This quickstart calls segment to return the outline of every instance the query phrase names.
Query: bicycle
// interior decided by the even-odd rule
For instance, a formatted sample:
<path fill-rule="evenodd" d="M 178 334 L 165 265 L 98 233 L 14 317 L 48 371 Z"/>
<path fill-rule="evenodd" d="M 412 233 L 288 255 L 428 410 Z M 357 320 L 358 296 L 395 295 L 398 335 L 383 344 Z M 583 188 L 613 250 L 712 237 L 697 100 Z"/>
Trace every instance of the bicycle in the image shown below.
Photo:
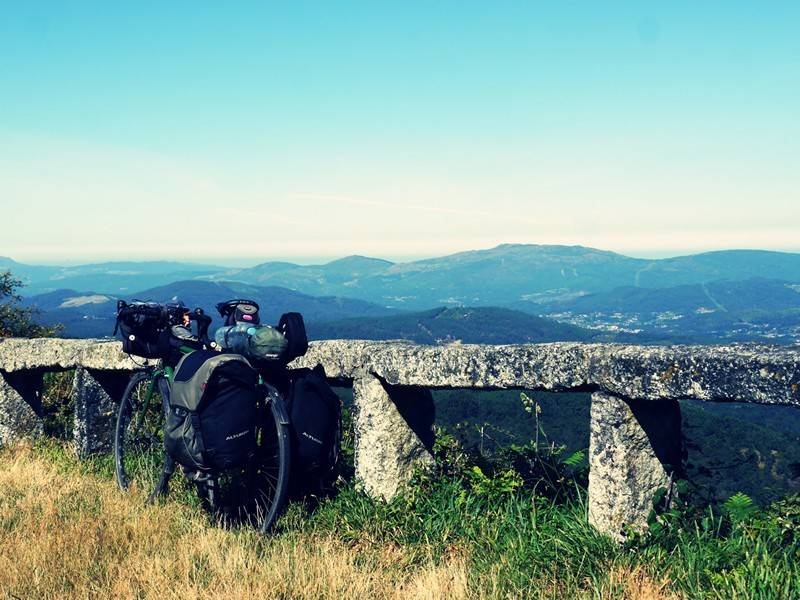
<path fill-rule="evenodd" d="M 266 532 L 274 525 L 285 503 L 289 486 L 290 452 L 289 423 L 281 396 L 274 387 L 260 379 L 261 399 L 258 409 L 260 417 L 256 430 L 257 450 L 254 458 L 242 468 L 220 473 L 183 471 L 189 481 L 193 483 L 202 505 L 211 515 L 226 524 L 246 524 Z M 170 388 L 178 358 L 197 349 L 197 344 L 187 344 L 178 340 L 159 360 L 156 365 L 145 366 L 133 374 L 123 394 L 118 411 L 114 443 L 116 480 L 121 490 L 139 489 L 148 493 L 148 501 L 153 501 L 169 492 L 169 483 L 178 467 L 164 449 L 164 426 L 169 409 Z M 211 345 L 206 334 L 212 319 L 196 308 L 188 317 L 198 325 L 197 339 L 201 347 Z M 160 321 L 162 327 L 169 326 L 172 316 L 162 307 L 150 305 L 134 308 Z"/>

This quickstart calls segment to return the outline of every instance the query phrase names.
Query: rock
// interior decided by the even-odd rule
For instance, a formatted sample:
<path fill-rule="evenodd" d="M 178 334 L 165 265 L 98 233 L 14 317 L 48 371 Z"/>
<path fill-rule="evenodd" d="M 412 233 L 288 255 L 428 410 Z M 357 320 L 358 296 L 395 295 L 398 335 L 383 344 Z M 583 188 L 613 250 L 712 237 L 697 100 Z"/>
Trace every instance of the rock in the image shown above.
<path fill-rule="evenodd" d="M 471 388 L 494 389 L 522 388 L 555 391 L 603 391 L 629 398 L 651 400 L 692 398 L 709 401 L 738 401 L 800 406 L 800 348 L 753 345 L 715 346 L 678 346 L 658 347 L 610 344 L 561 343 L 498 346 L 459 344 L 441 346 L 424 346 L 401 342 L 325 341 L 312 343 L 307 355 L 297 363 L 307 366 L 322 362 L 330 378 L 351 380 L 358 369 L 364 368 L 393 385 L 412 385 L 436 388 Z"/>
<path fill-rule="evenodd" d="M 431 448 L 433 441 L 433 402 L 429 390 L 411 388 L 399 389 L 388 386 L 372 375 L 365 372 L 354 379 L 354 388 L 355 476 L 369 494 L 384 499 L 391 499 L 413 476 L 415 469 L 432 464 Z M 411 412 L 411 423 L 401 412 Z"/>
<path fill-rule="evenodd" d="M 32 373 L 22 377 L 0 372 L 0 447 L 6 446 L 21 440 L 37 436 L 43 434 L 43 423 L 33 406 L 39 407 L 39 397 L 42 377 L 40 373 Z"/>
<path fill-rule="evenodd" d="M 79 366 L 97 369 L 114 370 L 133 370 L 145 364 L 151 364 L 155 361 L 128 356 L 122 352 L 121 342 L 110 340 L 39 338 L 30 339 L 18 338 L 0 338 L 0 370 L 11 372 L 38 369 L 44 369 L 53 371 L 73 369 Z"/>
<path fill-rule="evenodd" d="M 623 539 L 626 527 L 640 531 L 646 528 L 648 515 L 653 507 L 653 499 L 659 488 L 669 489 L 682 474 L 681 424 L 680 409 L 677 400 L 647 401 L 626 400 L 602 393 L 592 393 L 589 458 L 589 521 L 599 530 L 619 540 Z"/>
<path fill-rule="evenodd" d="M 75 448 L 79 457 L 86 457 L 92 453 L 112 451 L 118 406 L 130 376 L 127 372 L 113 371 L 94 371 L 81 367 L 77 367 L 73 381 L 73 396 L 75 409 L 73 434 Z"/>

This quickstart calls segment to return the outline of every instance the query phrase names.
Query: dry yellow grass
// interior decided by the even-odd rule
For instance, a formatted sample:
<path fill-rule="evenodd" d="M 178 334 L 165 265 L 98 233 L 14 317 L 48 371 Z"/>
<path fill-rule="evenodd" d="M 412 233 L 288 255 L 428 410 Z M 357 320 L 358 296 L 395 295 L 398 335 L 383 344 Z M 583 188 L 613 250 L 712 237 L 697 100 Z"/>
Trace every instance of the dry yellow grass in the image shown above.
<path fill-rule="evenodd" d="M 395 552 L 358 551 L 329 538 L 298 534 L 265 539 L 252 532 L 233 532 L 209 526 L 203 516 L 175 503 L 145 507 L 141 497 L 122 495 L 111 482 L 88 476 L 65 475 L 31 449 L 20 448 L 0 454 L 0 598 L 339 598 L 463 598 L 467 596 L 467 571 L 463 560 L 415 569 L 401 568 Z"/>
<path fill-rule="evenodd" d="M 603 600 L 619 599 L 624 600 L 679 600 L 679 596 L 668 589 L 669 582 L 665 579 L 659 581 L 655 580 L 640 566 L 632 568 L 614 568 L 609 575 L 608 586 L 608 591 L 601 591 L 597 596 Z"/>
<path fill-rule="evenodd" d="M 49 458 L 34 449 L 22 447 L 0 452 L 0 598 L 272 598 L 293 599 L 350 598 L 385 598 L 458 599 L 492 594 L 496 582 L 482 581 L 482 593 L 468 588 L 468 557 L 462 552 L 453 552 L 451 560 L 414 565 L 399 546 L 348 545 L 325 535 L 291 533 L 268 538 L 251 531 L 231 531 L 210 526 L 202 514 L 175 502 L 145 507 L 142 497 L 121 494 L 110 480 L 60 471 Z M 653 582 L 643 571 L 610 573 L 608 595 L 600 589 L 587 594 L 592 597 L 649 600 L 669 598 L 662 583 Z M 551 598 L 558 584 L 540 592 Z"/>

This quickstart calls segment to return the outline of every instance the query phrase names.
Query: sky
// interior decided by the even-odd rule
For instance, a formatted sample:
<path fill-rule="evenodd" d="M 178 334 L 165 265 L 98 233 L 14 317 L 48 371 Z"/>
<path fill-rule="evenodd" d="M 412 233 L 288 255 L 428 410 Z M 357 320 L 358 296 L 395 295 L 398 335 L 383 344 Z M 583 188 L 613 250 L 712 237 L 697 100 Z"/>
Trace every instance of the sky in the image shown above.
<path fill-rule="evenodd" d="M 800 3 L 796 2 L 265 2 L 0 2 L 0 254 L 22 261 L 59 263 L 122 259 L 168 259 L 260 262 L 273 259 L 314 260 L 360 253 L 392 259 L 431 256 L 507 243 L 581 244 L 639 256 L 660 256 L 726 248 L 800 249 Z"/>

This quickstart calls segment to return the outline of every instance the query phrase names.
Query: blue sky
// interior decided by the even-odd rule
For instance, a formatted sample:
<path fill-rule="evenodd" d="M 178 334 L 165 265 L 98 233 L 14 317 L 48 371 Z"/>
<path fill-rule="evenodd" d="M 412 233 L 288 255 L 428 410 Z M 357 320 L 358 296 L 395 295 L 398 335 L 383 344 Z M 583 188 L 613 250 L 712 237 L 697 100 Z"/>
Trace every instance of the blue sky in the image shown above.
<path fill-rule="evenodd" d="M 31 261 L 131 258 L 250 259 L 332 257 L 355 253 L 395 258 L 432 255 L 511 242 L 584 244 L 637 255 L 657 255 L 733 247 L 799 250 L 800 212 L 800 2 L 650 2 L 200 3 L 5 2 L 0 4 L 0 191 L 4 226 L 0 254 Z"/>

